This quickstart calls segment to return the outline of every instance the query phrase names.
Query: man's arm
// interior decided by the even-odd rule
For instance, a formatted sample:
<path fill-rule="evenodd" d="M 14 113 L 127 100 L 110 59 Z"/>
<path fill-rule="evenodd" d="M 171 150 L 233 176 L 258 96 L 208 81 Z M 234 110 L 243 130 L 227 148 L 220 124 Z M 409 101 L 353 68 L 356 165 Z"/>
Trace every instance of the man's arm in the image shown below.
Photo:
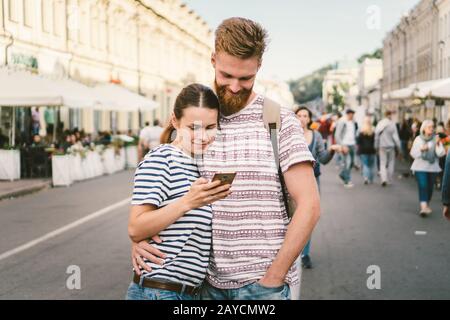
<path fill-rule="evenodd" d="M 311 162 L 302 162 L 291 166 L 284 174 L 286 186 L 291 196 L 297 204 L 295 213 L 288 227 L 283 244 L 271 266 L 267 271 L 265 275 L 260 281 L 261 284 L 268 287 L 274 287 L 282 285 L 284 283 L 286 275 L 308 241 L 315 226 L 320 216 L 320 199 L 316 179 L 315 179 Z"/>
<path fill-rule="evenodd" d="M 398 151 L 400 152 L 401 148 L 401 144 L 398 131 L 397 128 L 397 127 L 394 123 L 394 134 L 393 138 L 394 138 L 395 145 Z"/>
<path fill-rule="evenodd" d="M 343 127 L 342 120 L 338 120 L 336 123 L 335 132 L 335 140 L 337 144 L 342 144 L 341 137 Z"/>
<path fill-rule="evenodd" d="M 448 155 L 447 155 L 445 163 L 445 167 L 443 176 L 442 181 L 442 202 L 444 206 L 449 206 L 450 204 L 450 156 Z"/>

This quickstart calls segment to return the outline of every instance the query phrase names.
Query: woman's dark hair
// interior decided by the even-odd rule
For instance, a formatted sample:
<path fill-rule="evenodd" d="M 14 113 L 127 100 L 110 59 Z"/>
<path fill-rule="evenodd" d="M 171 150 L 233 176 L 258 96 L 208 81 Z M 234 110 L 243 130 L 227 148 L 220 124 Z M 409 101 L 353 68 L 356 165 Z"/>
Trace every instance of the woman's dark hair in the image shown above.
<path fill-rule="evenodd" d="M 300 106 L 296 109 L 295 114 L 297 115 L 299 111 L 306 110 L 308 113 L 308 115 L 310 119 L 307 125 L 308 127 L 309 128 L 313 122 L 312 119 L 313 115 L 311 110 L 305 106 Z"/>
<path fill-rule="evenodd" d="M 217 123 L 219 125 L 220 111 L 220 104 L 218 99 L 216 95 L 211 88 L 198 83 L 194 83 L 189 85 L 181 90 L 176 99 L 175 102 L 173 111 L 176 119 L 178 120 L 182 118 L 183 114 L 183 110 L 189 107 L 201 107 L 218 110 Z M 173 127 L 171 119 L 167 126 L 164 130 L 161 136 L 160 141 L 162 143 L 168 143 L 172 142 L 172 135 L 175 130 L 177 130 Z"/>

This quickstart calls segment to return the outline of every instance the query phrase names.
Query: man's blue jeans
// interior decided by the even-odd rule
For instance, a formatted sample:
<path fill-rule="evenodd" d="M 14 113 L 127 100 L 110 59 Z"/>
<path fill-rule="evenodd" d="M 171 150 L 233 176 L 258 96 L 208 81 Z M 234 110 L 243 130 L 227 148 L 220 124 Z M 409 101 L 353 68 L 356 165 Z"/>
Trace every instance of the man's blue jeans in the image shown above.
<path fill-rule="evenodd" d="M 173 291 L 165 290 L 150 288 L 143 287 L 133 282 L 129 286 L 126 297 L 126 300 L 193 300 L 196 298 L 187 294 L 180 294 Z"/>
<path fill-rule="evenodd" d="M 418 184 L 419 194 L 419 198 L 420 202 L 430 202 L 432 197 L 435 181 L 436 181 L 437 173 L 433 172 L 416 171 L 415 174 L 416 179 Z"/>
<path fill-rule="evenodd" d="M 341 163 L 342 169 L 339 175 L 344 182 L 347 183 L 351 181 L 351 170 L 353 166 L 354 160 L 354 158 L 355 146 L 347 146 L 349 150 L 349 152 L 345 155 L 343 155 L 343 159 Z"/>
<path fill-rule="evenodd" d="M 269 288 L 263 286 L 256 282 L 237 289 L 221 289 L 214 287 L 205 281 L 200 291 L 199 299 L 204 300 L 291 300 L 290 289 L 288 284 L 285 284 L 279 287 Z"/>
<path fill-rule="evenodd" d="M 373 182 L 374 180 L 375 161 L 376 157 L 375 154 L 361 154 L 361 158 L 363 167 L 363 177 L 367 179 L 369 182 Z"/>

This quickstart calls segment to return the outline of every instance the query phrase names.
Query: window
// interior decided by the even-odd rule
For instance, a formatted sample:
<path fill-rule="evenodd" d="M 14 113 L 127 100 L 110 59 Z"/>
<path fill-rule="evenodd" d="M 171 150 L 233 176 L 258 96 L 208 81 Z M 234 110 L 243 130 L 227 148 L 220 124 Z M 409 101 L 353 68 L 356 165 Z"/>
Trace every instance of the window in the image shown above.
<path fill-rule="evenodd" d="M 448 57 L 447 62 L 448 60 L 447 67 L 447 73 L 446 77 L 449 77 L 450 75 L 450 57 Z"/>
<path fill-rule="evenodd" d="M 53 0 L 42 0 L 42 27 L 43 31 L 49 33 L 53 32 Z"/>
<path fill-rule="evenodd" d="M 92 47 L 95 48 L 100 48 L 100 37 L 99 33 L 100 29 L 99 22 L 99 14 L 97 9 L 93 6 L 91 8 L 91 24 L 92 22 L 91 31 L 91 37 Z"/>
<path fill-rule="evenodd" d="M 24 0 L 23 6 L 24 16 L 24 24 L 29 27 L 33 27 L 34 23 L 35 5 L 36 1 L 34 0 Z"/>
<path fill-rule="evenodd" d="M 443 33 L 444 31 L 443 38 L 444 39 L 446 39 L 448 35 L 446 25 L 447 27 L 448 22 L 447 21 L 447 13 L 445 16 L 444 25 L 442 27 Z"/>
<path fill-rule="evenodd" d="M 89 28 L 89 24 L 88 17 L 89 15 L 86 8 L 80 8 L 81 12 L 79 36 L 80 42 L 83 44 L 88 44 Z"/>
<path fill-rule="evenodd" d="M 448 22 L 447 27 L 446 25 L 447 33 L 448 37 L 450 37 L 450 17 L 447 22 Z M 448 15 L 450 16 L 450 11 Z"/>
<path fill-rule="evenodd" d="M 19 1 L 15 0 L 10 0 L 8 1 L 8 5 L 9 11 L 8 9 L 9 20 L 16 22 L 20 21 L 19 20 Z"/>
<path fill-rule="evenodd" d="M 54 34 L 58 36 L 62 36 L 64 34 L 66 22 L 66 17 L 64 1 L 62 0 L 56 0 L 53 4 L 53 9 L 52 7 L 53 12 L 54 30 Z"/>

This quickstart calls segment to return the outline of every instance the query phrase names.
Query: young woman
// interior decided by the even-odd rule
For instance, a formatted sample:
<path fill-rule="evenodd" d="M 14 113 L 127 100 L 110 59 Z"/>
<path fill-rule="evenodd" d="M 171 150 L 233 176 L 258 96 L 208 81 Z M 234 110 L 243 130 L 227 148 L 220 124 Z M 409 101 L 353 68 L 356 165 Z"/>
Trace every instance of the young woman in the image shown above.
<path fill-rule="evenodd" d="M 210 182 L 200 177 L 196 162 L 209 145 L 214 141 L 220 112 L 218 99 L 211 89 L 199 84 L 192 84 L 183 89 L 176 100 L 170 124 L 163 133 L 161 139 L 163 144 L 152 149 L 145 157 L 136 170 L 128 230 L 131 240 L 135 243 L 158 235 L 163 242 L 147 241 L 151 245 L 164 254 L 164 260 L 157 263 L 149 261 L 133 249 L 134 278 L 129 287 L 126 298 L 130 300 L 192 300 L 206 275 L 211 244 L 212 211 L 209 204 L 230 195 L 230 185 L 220 186 L 220 181 Z M 140 270 L 138 261 L 147 266 L 145 270 Z M 175 132 L 176 136 L 172 142 L 171 137 Z"/>
<path fill-rule="evenodd" d="M 312 118 L 312 112 L 306 107 L 302 106 L 297 109 L 295 113 L 300 121 L 301 125 L 303 129 L 305 138 L 308 144 L 309 149 L 312 155 L 317 162 L 314 168 L 314 174 L 319 187 L 320 189 L 320 163 L 324 164 L 324 165 L 331 161 L 335 152 L 340 150 L 340 146 L 335 144 L 331 145 L 327 151 L 321 134 L 317 131 L 311 130 Z M 312 268 L 312 263 L 309 255 L 310 251 L 311 240 L 310 239 L 302 252 L 301 258 L 303 267 L 307 269 Z"/>
<path fill-rule="evenodd" d="M 439 158 L 445 155 L 445 149 L 438 136 L 435 135 L 434 130 L 434 123 L 430 120 L 425 120 L 420 127 L 420 134 L 415 138 L 410 154 L 414 161 L 411 167 L 411 169 L 415 174 L 418 183 L 420 207 L 420 216 L 424 217 L 431 214 L 432 210 L 429 206 L 432 196 L 435 181 L 437 174 L 442 170 L 439 166 Z"/>
<path fill-rule="evenodd" d="M 374 145 L 375 141 L 374 129 L 372 125 L 370 117 L 366 117 L 360 133 L 357 139 L 358 153 L 361 157 L 363 168 L 363 176 L 365 184 L 372 184 L 374 180 L 374 173 L 375 167 L 376 153 Z"/>

